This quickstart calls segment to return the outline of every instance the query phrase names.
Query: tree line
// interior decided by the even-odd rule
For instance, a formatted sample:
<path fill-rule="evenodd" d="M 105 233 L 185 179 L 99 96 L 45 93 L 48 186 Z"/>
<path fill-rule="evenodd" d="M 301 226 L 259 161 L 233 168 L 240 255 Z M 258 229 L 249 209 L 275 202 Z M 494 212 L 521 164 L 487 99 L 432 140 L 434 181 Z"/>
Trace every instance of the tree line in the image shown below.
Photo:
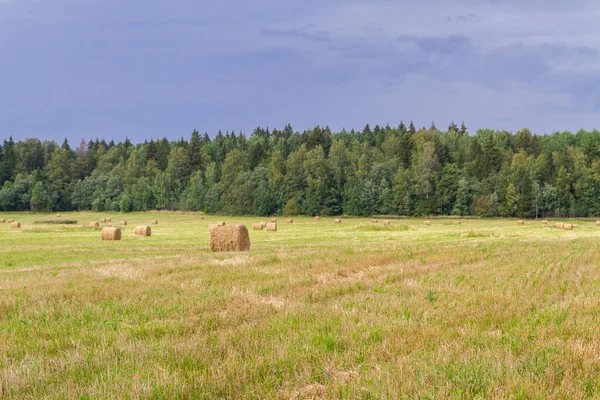
<path fill-rule="evenodd" d="M 299 132 L 288 125 L 281 129 L 256 128 L 251 135 L 219 132 L 214 138 L 194 130 L 189 140 L 152 140 L 133 145 L 129 139 L 118 143 L 85 139 L 73 150 L 66 139 L 62 144 L 32 138 L 16 142 L 10 137 L 0 145 L 0 211 L 55 211 L 81 210 L 130 212 L 154 209 L 200 211 L 211 213 L 257 215 L 399 215 L 416 216 L 437 215 L 526 217 L 559 216 L 587 217 L 600 216 L 600 135 L 599 131 L 559 132 L 549 135 L 536 135 L 525 129 L 515 132 L 481 129 L 471 136 L 463 122 L 460 127 L 453 123 L 444 131 L 434 126 L 417 130 L 412 122 L 394 127 L 367 126 L 361 131 L 356 130 L 335 132 L 319 126 Z"/>

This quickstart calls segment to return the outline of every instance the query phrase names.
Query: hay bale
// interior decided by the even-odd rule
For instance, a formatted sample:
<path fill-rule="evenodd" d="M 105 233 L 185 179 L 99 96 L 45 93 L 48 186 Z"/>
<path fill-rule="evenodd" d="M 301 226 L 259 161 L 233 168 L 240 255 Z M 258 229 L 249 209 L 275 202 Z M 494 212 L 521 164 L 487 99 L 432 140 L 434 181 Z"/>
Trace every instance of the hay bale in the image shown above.
<path fill-rule="evenodd" d="M 210 233 L 210 251 L 250 251 L 250 240 L 247 228 L 243 225 L 224 225 L 215 227 Z"/>
<path fill-rule="evenodd" d="M 378 221 L 377 219 L 372 219 L 372 221 L 371 222 L 375 224 L 379 222 Z"/>
<path fill-rule="evenodd" d="M 106 217 L 105 220 L 107 222 L 111 222 L 111 217 Z"/>
<path fill-rule="evenodd" d="M 518 223 L 516 224 L 520 225 L 524 225 L 524 221 L 522 220 L 520 220 L 516 222 Z"/>
<path fill-rule="evenodd" d="M 254 224 L 253 226 L 253 230 L 263 230 L 264 227 L 262 223 L 257 223 L 259 224 Z"/>
<path fill-rule="evenodd" d="M 566 224 L 565 222 L 564 226 L 564 230 L 573 230 L 574 226 L 573 224 Z"/>
<path fill-rule="evenodd" d="M 600 226 L 600 220 L 598 221 L 596 221 L 596 226 Z"/>
<path fill-rule="evenodd" d="M 149 226 L 136 226 L 134 229 L 134 235 L 139 236 L 143 236 L 147 237 L 151 236 L 151 227 Z"/>
<path fill-rule="evenodd" d="M 430 226 L 431 225 L 431 221 L 427 220 L 425 222 L 424 220 L 424 224 L 427 226 Z"/>
<path fill-rule="evenodd" d="M 204 220 L 204 216 L 201 216 L 200 219 L 203 220 Z"/>
<path fill-rule="evenodd" d="M 266 224 L 265 229 L 270 232 L 276 232 L 277 230 L 277 223 L 275 222 L 271 222 Z"/>
<path fill-rule="evenodd" d="M 462 232 L 460 236 L 464 238 L 464 237 L 468 237 L 469 235 L 470 234 L 466 232 Z"/>
<path fill-rule="evenodd" d="M 11 228 L 16 229 L 21 228 L 21 224 L 18 222 L 12 222 L 11 227 Z"/>
<path fill-rule="evenodd" d="M 7 223 L 12 223 L 15 221 L 13 219 L 9 219 L 8 218 Z"/>
<path fill-rule="evenodd" d="M 0 223 L 5 223 L 6 222 L 5 219 L 0 219 Z"/>
<path fill-rule="evenodd" d="M 126 221 L 120 221 L 120 225 L 125 226 L 129 225 L 128 224 L 128 222 Z"/>
<path fill-rule="evenodd" d="M 455 221 L 455 225 L 461 225 L 461 221 Z"/>
<path fill-rule="evenodd" d="M 543 225 L 547 225 L 548 223 L 548 221 L 547 220 L 543 220 L 542 223 Z"/>
<path fill-rule="evenodd" d="M 153 220 L 152 219 L 151 224 L 156 225 L 158 224 L 158 221 L 157 220 Z"/>
<path fill-rule="evenodd" d="M 266 220 L 265 222 L 261 222 L 262 228 L 265 229 L 267 224 Z"/>
<path fill-rule="evenodd" d="M 288 223 L 292 224 L 293 223 L 293 219 L 288 219 L 287 222 Z"/>
<path fill-rule="evenodd" d="M 57 217 L 59 217 L 60 219 L 61 216 L 62 215 L 57 213 L 56 216 Z"/>
<path fill-rule="evenodd" d="M 313 218 L 317 221 L 320 221 L 320 216 L 316 216 Z"/>
<path fill-rule="evenodd" d="M 342 220 L 341 222 L 341 219 L 335 219 L 334 222 L 336 224 L 341 224 Z"/>
<path fill-rule="evenodd" d="M 276 223 L 277 222 L 277 218 L 271 218 L 270 221 L 272 223 Z"/>
<path fill-rule="evenodd" d="M 384 226 L 389 226 L 391 225 L 391 221 L 387 220 L 383 220 L 385 221 L 383 222 Z"/>
<path fill-rule="evenodd" d="M 99 227 L 99 223 L 97 222 L 91 222 L 86 226 L 91 227 Z"/>
<path fill-rule="evenodd" d="M 555 225 L 556 229 L 562 229 L 560 230 L 564 229 L 564 223 L 556 223 Z"/>
<path fill-rule="evenodd" d="M 105 223 L 106 221 L 106 219 L 102 218 L 104 219 L 100 219 L 99 222 L 101 223 Z"/>
<path fill-rule="evenodd" d="M 121 240 L 121 231 L 119 228 L 109 227 L 103 227 L 101 233 L 101 240 L 106 241 L 116 241 Z"/>

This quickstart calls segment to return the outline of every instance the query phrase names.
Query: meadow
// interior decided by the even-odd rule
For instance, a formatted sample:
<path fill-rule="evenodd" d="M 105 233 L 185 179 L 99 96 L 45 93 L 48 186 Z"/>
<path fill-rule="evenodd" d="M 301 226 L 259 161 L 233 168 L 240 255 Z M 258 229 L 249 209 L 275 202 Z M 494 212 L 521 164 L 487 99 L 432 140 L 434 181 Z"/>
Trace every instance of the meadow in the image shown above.
<path fill-rule="evenodd" d="M 62 213 L 62 218 L 77 219 L 77 225 L 32 224 L 53 215 L 4 213 L 0 217 L 20 221 L 22 229 L 11 229 L 9 224 L 0 224 L 0 398 L 304 399 L 483 398 L 598 398 L 600 392 L 600 228 L 592 221 L 576 220 L 574 231 L 562 231 L 529 219 L 521 226 L 514 220 L 463 220 L 460 226 L 451 219 L 433 219 L 430 227 L 420 219 L 393 220 L 389 228 L 368 219 L 345 219 L 337 226 L 331 218 L 297 217 L 291 225 L 280 216 L 277 232 L 250 231 L 251 251 L 243 253 L 213 253 L 208 250 L 208 224 L 222 220 L 230 224 L 242 223 L 249 227 L 265 218 L 199 216 L 193 213 Z M 101 242 L 100 230 L 83 226 L 106 216 L 112 217 L 111 226 L 126 218 L 122 241 Z M 150 238 L 133 237 L 134 225 L 148 223 L 158 219 Z"/>

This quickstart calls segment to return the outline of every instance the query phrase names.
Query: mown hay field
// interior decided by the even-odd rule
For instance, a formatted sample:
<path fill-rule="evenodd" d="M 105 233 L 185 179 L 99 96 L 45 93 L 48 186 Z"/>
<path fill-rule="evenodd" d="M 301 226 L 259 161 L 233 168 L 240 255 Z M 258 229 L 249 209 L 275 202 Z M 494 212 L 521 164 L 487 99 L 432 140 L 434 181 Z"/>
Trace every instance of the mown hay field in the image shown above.
<path fill-rule="evenodd" d="M 113 222 L 100 225 L 116 226 L 126 218 L 121 241 L 100 241 L 100 228 L 86 227 L 111 213 L 62 213 L 63 218 L 79 220 L 77 225 L 34 225 L 40 214 L 1 214 L 22 223 L 20 230 L 0 223 L 0 398 L 207 398 L 247 399 L 356 398 L 597 398 L 600 394 L 600 232 L 594 221 L 560 221 L 574 224 L 574 231 L 556 230 L 552 221 L 545 227 L 541 221 L 491 220 L 432 220 L 429 227 L 421 219 L 391 220 L 391 227 L 371 223 L 371 219 L 344 219 L 336 225 L 331 218 L 294 217 L 294 224 L 279 224 L 277 232 L 250 230 L 251 251 L 240 253 L 210 252 L 208 225 L 219 221 L 251 227 L 265 218 L 211 217 L 192 213 L 153 213 L 112 215 Z M 134 236 L 134 226 L 149 225 L 151 220 L 157 220 L 150 237 Z"/>

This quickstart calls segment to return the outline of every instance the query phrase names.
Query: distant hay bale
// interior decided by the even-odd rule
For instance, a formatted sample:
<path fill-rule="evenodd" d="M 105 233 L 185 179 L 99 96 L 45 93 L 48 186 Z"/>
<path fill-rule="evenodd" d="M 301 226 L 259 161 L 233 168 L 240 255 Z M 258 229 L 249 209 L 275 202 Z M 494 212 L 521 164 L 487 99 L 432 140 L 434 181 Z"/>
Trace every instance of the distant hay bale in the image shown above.
<path fill-rule="evenodd" d="M 520 225 L 524 225 L 524 221 L 522 220 L 520 220 L 516 222 L 518 223 L 516 224 Z"/>
<path fill-rule="evenodd" d="M 464 237 L 468 237 L 469 235 L 469 233 L 465 232 L 464 232 L 459 236 Z"/>
<path fill-rule="evenodd" d="M 204 216 L 201 216 L 200 219 L 203 220 L 204 220 Z"/>
<path fill-rule="evenodd" d="M 7 223 L 12 223 L 15 221 L 13 219 L 9 219 L 8 218 Z"/>
<path fill-rule="evenodd" d="M 11 228 L 16 229 L 21 228 L 21 226 L 20 222 L 12 222 L 11 227 Z"/>
<path fill-rule="evenodd" d="M 233 251 L 237 252 L 250 250 L 250 240 L 247 228 L 243 225 L 224 225 L 215 227 L 210 233 L 210 251 Z"/>
<path fill-rule="evenodd" d="M 264 228 L 263 224 L 261 223 L 257 223 L 259 224 L 254 224 L 253 226 L 253 230 L 263 230 Z"/>
<path fill-rule="evenodd" d="M 600 226 L 600 220 L 598 221 L 596 221 L 596 226 Z"/>
<path fill-rule="evenodd" d="M 342 220 L 340 219 L 335 219 L 334 222 L 336 224 L 341 224 Z"/>
<path fill-rule="evenodd" d="M 151 227 L 149 226 L 136 226 L 134 229 L 134 235 L 139 236 L 143 236 L 147 237 L 151 236 Z"/>
<path fill-rule="evenodd" d="M 292 224 L 293 223 L 293 219 L 288 219 L 287 222 L 288 223 Z"/>
<path fill-rule="evenodd" d="M 542 223 L 543 225 L 547 225 L 548 223 L 548 221 L 547 220 L 543 220 Z"/>
<path fill-rule="evenodd" d="M 271 223 L 267 223 L 265 227 L 267 231 L 272 232 L 277 232 L 277 223 L 275 222 L 269 222 Z"/>
<path fill-rule="evenodd" d="M 56 216 L 57 217 L 59 217 L 60 219 L 61 215 L 62 214 L 57 213 Z"/>
<path fill-rule="evenodd" d="M 560 230 L 564 229 L 564 225 L 566 224 L 563 223 L 556 223 L 555 225 L 556 229 L 562 229 Z"/>
<path fill-rule="evenodd" d="M 383 222 L 384 226 L 389 226 L 391 225 L 391 221 L 387 220 L 386 220 Z"/>
<path fill-rule="evenodd" d="M 461 225 L 461 221 L 455 221 L 455 225 Z"/>
<path fill-rule="evenodd" d="M 6 222 L 5 219 L 0 219 L 0 223 L 5 223 Z"/>
<path fill-rule="evenodd" d="M 267 222 L 265 221 L 266 222 L 261 222 L 261 226 L 262 224 L 263 229 L 266 228 Z"/>
<path fill-rule="evenodd" d="M 276 223 L 277 222 L 277 218 L 271 218 L 270 221 L 272 223 Z"/>
<path fill-rule="evenodd" d="M 109 227 L 103 227 L 101 233 L 101 240 L 106 241 L 116 241 L 121 240 L 121 231 L 119 228 Z"/>
<path fill-rule="evenodd" d="M 86 226 L 91 227 L 99 227 L 99 223 L 97 222 L 91 222 Z"/>
<path fill-rule="evenodd" d="M 372 221 L 370 222 L 374 223 L 378 223 L 378 220 L 376 219 L 372 219 Z"/>
<path fill-rule="evenodd" d="M 99 222 L 101 223 L 105 223 L 106 221 L 106 219 L 102 218 L 104 219 L 100 219 Z"/>
<path fill-rule="evenodd" d="M 128 224 L 128 222 L 126 221 L 120 221 L 120 225 L 125 226 L 129 225 Z"/>
<path fill-rule="evenodd" d="M 317 221 L 320 221 L 320 216 L 316 216 L 313 218 Z"/>
<path fill-rule="evenodd" d="M 425 222 L 424 220 L 424 224 L 427 226 L 430 226 L 431 225 L 431 221 L 427 220 Z"/>
<path fill-rule="evenodd" d="M 573 230 L 574 226 L 573 224 L 566 224 L 565 222 L 564 226 L 564 230 Z"/>
<path fill-rule="evenodd" d="M 157 220 L 153 220 L 152 219 L 151 224 L 156 225 L 158 224 L 158 221 Z"/>
<path fill-rule="evenodd" d="M 111 222 L 111 217 L 106 217 L 105 220 L 105 222 Z"/>

